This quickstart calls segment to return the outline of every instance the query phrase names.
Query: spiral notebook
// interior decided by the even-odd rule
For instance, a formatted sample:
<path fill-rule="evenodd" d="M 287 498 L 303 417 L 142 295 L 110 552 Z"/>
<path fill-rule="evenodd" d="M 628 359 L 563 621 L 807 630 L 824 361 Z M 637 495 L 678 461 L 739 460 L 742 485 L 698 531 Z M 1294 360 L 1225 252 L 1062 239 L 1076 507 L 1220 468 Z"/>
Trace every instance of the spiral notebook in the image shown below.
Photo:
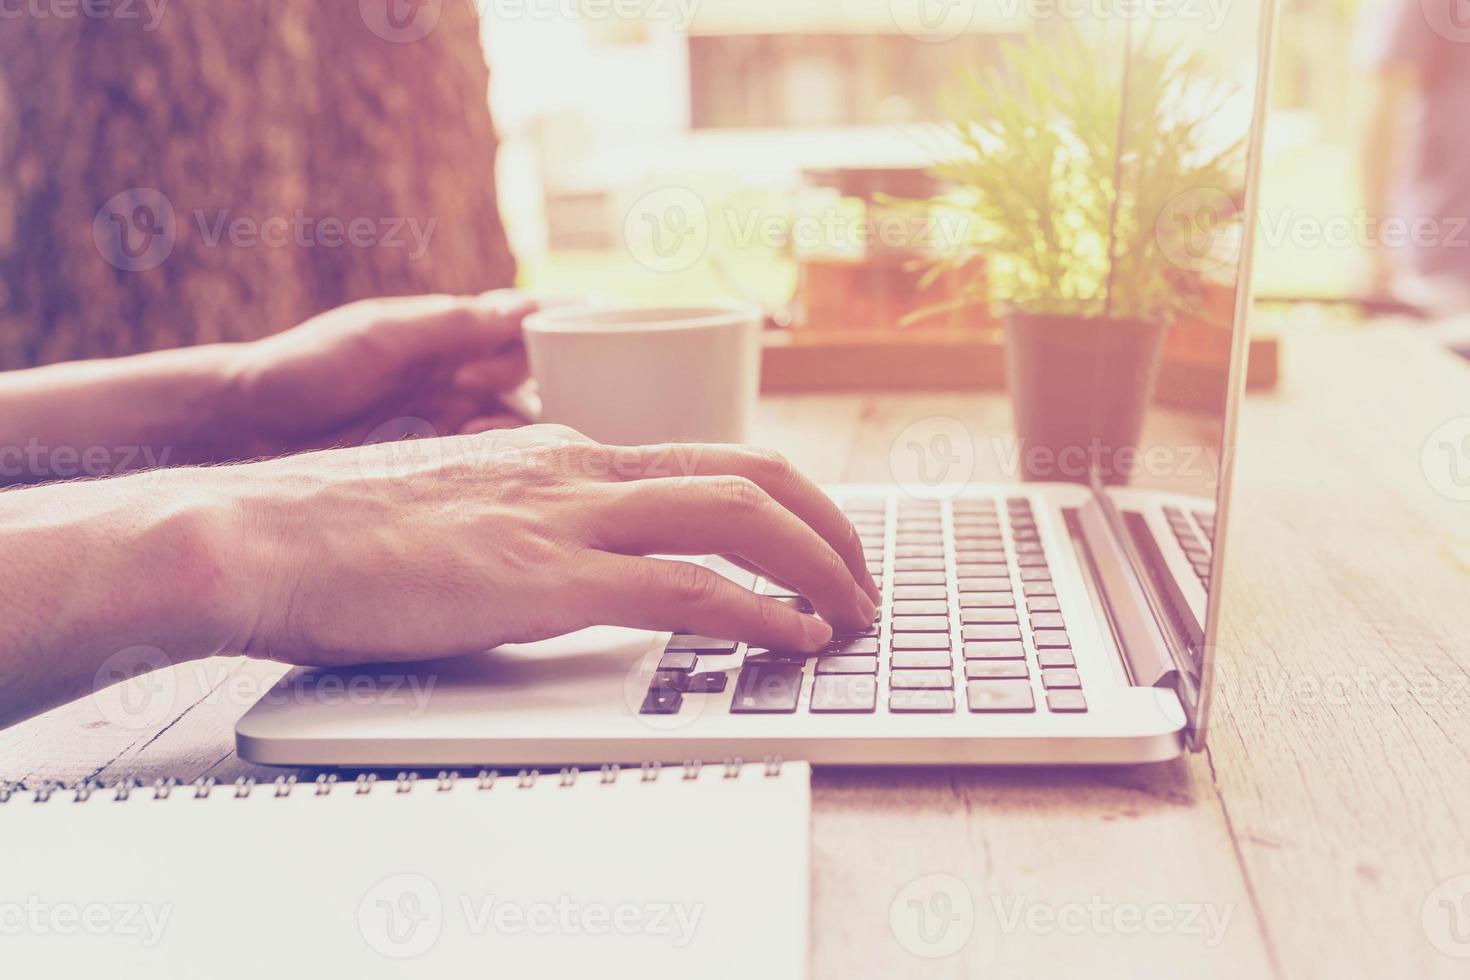
<path fill-rule="evenodd" d="M 0 789 L 0 943 L 5 971 L 11 976 L 268 978 L 286 976 L 393 977 L 492 977 L 785 978 L 805 975 L 807 957 L 809 766 L 725 765 L 507 775 L 261 784 Z"/>

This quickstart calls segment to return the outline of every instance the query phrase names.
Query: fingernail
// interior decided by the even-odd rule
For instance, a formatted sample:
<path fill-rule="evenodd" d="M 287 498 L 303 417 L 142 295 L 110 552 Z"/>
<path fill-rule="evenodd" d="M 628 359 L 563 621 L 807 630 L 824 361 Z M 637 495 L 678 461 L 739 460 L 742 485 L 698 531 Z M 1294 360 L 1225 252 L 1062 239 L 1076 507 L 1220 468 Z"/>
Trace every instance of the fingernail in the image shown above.
<path fill-rule="evenodd" d="M 832 626 L 813 616 L 804 616 L 803 621 L 803 631 L 807 647 L 812 650 L 821 648 L 831 641 L 833 634 Z"/>
<path fill-rule="evenodd" d="M 877 614 L 877 604 L 864 591 L 859 591 L 859 610 L 865 624 L 870 624 L 875 618 Z"/>

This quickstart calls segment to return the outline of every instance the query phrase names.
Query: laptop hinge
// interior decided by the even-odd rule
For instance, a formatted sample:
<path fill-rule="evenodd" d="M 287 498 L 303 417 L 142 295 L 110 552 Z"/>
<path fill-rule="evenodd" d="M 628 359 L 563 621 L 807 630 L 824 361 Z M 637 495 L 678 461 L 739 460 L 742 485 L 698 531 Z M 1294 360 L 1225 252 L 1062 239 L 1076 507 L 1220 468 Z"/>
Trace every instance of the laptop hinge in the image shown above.
<path fill-rule="evenodd" d="M 1168 640 L 1159 629 L 1146 596 L 1137 580 L 1127 555 L 1112 533 L 1099 504 L 1094 501 L 1065 514 L 1077 552 L 1084 565 L 1084 576 L 1094 604 L 1110 627 L 1115 645 L 1134 686 L 1175 688 L 1178 678 L 1174 659 L 1170 654 Z"/>

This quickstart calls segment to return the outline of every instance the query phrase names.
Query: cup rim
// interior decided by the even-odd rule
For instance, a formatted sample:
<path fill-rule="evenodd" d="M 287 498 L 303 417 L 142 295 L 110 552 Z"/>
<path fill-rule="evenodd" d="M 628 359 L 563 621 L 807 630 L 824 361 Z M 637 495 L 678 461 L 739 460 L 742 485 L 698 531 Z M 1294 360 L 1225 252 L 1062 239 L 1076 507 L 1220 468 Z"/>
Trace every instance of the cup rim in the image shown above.
<path fill-rule="evenodd" d="M 762 313 L 757 305 L 733 301 L 702 304 L 607 305 L 585 304 L 540 310 L 527 316 L 522 324 L 527 333 L 568 333 L 592 335 L 630 334 L 707 329 L 731 326 L 741 322 L 761 322 Z M 608 325 L 617 325 L 616 331 L 607 330 Z"/>

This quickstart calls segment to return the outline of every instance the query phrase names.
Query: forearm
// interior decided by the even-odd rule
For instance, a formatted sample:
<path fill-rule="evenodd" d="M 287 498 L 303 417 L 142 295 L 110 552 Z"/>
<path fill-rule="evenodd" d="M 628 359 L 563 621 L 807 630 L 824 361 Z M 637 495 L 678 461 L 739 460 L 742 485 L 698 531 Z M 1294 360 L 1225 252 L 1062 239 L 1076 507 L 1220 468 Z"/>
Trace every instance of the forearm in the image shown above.
<path fill-rule="evenodd" d="M 246 435 L 235 431 L 241 414 L 234 408 L 235 384 L 230 371 L 238 345 L 213 345 L 114 359 L 70 363 L 0 374 L 0 486 L 40 483 L 84 477 L 97 477 L 156 467 L 220 461 L 236 457 Z"/>
<path fill-rule="evenodd" d="M 92 692 L 118 678 L 107 676 L 109 658 L 141 648 L 154 651 L 155 662 L 179 663 L 213 654 L 228 644 L 240 624 L 230 622 L 223 550 L 229 518 L 213 500 L 198 471 L 178 470 L 113 479 L 0 492 L 0 718 L 0 727 Z"/>

